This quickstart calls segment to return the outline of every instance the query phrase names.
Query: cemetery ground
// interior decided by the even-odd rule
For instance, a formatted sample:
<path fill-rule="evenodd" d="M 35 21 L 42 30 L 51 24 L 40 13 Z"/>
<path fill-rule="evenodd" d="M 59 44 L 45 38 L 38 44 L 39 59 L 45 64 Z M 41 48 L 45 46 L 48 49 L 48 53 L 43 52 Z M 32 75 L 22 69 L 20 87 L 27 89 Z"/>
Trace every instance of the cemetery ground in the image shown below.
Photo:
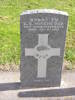
<path fill-rule="evenodd" d="M 75 68 L 75 0 L 49 0 L 51 1 L 47 0 L 46 1 L 44 0 L 28 0 L 30 1 L 22 0 L 12 0 L 14 1 L 10 0 L 0 0 L 0 65 L 0 69 L 3 70 L 7 70 L 11 69 L 10 64 L 13 67 L 14 63 L 16 66 L 14 67 L 16 68 L 11 68 L 16 70 L 17 69 L 16 67 L 20 62 L 19 63 L 20 55 L 20 14 L 21 12 L 26 10 L 29 9 L 38 9 L 43 8 L 56 9 L 65 11 L 69 13 L 69 23 L 68 28 L 69 26 L 66 39 L 66 43 L 65 56 L 66 68 L 70 69 Z M 2 66 L 3 66 L 5 67 L 1 67 Z"/>
<path fill-rule="evenodd" d="M 45 88 L 41 90 L 39 94 L 39 91 L 38 93 L 39 89 L 28 89 L 30 90 L 26 89 L 21 89 L 20 86 L 20 78 L 19 80 L 20 76 L 20 74 L 17 70 L 17 72 L 0 72 L 0 100 L 14 100 L 12 99 L 19 100 L 75 100 L 75 87 L 74 89 L 75 85 L 75 70 L 71 71 L 72 70 L 66 71 L 68 70 L 64 71 L 63 70 L 62 79 L 62 85 L 59 90 L 59 88 L 49 89 L 51 88 Z M 44 97 L 41 97 L 41 96 L 40 93 L 42 93 L 44 94 Z M 31 91 L 32 92 L 27 92 L 27 91 Z M 28 96 L 27 94 L 29 94 L 29 98 Z"/>

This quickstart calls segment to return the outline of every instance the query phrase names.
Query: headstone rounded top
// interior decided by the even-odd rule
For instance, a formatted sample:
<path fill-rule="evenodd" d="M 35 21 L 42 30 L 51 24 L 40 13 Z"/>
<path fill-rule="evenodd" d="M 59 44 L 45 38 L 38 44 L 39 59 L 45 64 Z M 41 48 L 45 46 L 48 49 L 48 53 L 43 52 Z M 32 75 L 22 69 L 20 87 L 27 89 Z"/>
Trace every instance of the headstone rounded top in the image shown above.
<path fill-rule="evenodd" d="M 22 13 L 21 14 L 21 15 L 30 14 L 45 13 L 47 13 L 58 14 L 68 16 L 68 13 L 66 12 L 53 9 L 36 9 L 34 10 L 27 10 Z"/>

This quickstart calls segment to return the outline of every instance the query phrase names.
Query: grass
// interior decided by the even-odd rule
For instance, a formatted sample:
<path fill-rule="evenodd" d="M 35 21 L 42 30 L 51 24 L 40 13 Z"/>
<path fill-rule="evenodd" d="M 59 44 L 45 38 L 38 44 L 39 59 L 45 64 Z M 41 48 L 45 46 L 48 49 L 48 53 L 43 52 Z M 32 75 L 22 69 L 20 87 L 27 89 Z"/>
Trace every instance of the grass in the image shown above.
<path fill-rule="evenodd" d="M 67 36 L 66 41 L 65 58 L 66 60 L 71 62 L 73 65 L 75 62 L 75 0 L 0 0 L 0 64 L 8 64 L 6 63 L 10 64 L 13 63 L 15 64 L 19 64 L 20 58 L 20 13 L 24 11 L 24 10 L 33 9 L 40 9 L 47 8 L 51 9 L 51 8 L 65 11 L 69 13 L 69 22 Z"/>

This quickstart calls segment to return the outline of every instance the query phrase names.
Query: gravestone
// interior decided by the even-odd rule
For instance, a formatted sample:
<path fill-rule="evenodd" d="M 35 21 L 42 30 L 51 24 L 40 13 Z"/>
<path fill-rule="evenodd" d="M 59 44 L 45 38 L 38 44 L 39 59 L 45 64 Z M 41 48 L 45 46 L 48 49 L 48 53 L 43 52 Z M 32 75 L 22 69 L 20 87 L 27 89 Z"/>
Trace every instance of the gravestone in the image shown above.
<path fill-rule="evenodd" d="M 20 68 L 21 78 L 20 76 L 22 86 L 27 87 L 53 87 L 60 86 L 61 80 L 62 67 L 64 54 L 65 41 L 66 35 L 67 26 L 68 18 L 68 14 L 65 12 L 60 11 L 56 10 L 45 9 L 42 9 L 38 10 L 28 10 L 22 13 L 20 17 L 20 22 L 21 40 L 21 61 Z"/>

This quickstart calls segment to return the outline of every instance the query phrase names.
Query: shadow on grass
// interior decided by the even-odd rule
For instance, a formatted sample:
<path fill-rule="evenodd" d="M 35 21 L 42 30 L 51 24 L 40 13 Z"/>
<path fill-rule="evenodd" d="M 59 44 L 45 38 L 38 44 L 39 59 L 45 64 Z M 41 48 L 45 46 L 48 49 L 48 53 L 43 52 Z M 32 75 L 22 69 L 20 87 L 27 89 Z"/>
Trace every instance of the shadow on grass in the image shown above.
<path fill-rule="evenodd" d="M 65 88 L 51 89 L 46 90 L 48 89 L 44 90 L 40 89 L 42 90 L 38 90 L 36 89 L 37 90 L 31 89 L 25 89 L 25 91 L 23 90 L 23 92 L 19 92 L 18 95 L 20 97 L 56 97 L 69 96 L 75 96 L 75 87 L 71 87 L 73 88 Z M 15 82 L 13 83 L 0 83 L 0 91 L 4 91 L 13 90 L 17 90 L 24 89 L 25 88 L 21 88 L 21 83 L 19 82 Z"/>

